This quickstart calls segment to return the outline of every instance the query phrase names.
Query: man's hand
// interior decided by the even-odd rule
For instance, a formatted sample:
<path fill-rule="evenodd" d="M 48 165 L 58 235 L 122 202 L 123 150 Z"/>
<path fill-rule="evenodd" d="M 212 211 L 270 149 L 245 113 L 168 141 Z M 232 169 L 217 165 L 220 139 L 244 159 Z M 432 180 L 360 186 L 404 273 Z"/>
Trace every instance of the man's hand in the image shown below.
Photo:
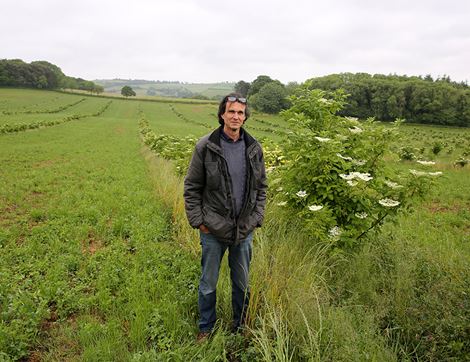
<path fill-rule="evenodd" d="M 199 227 L 200 231 L 205 234 L 206 234 L 210 233 L 209 229 L 203 224 L 202 223 Z"/>

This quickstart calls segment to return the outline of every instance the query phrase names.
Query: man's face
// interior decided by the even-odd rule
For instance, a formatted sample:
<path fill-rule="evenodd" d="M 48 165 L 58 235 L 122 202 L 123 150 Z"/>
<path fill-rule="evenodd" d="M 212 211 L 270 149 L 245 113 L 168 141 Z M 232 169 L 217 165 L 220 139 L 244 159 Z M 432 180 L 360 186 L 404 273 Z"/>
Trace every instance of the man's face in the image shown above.
<path fill-rule="evenodd" d="M 230 129 L 234 132 L 238 131 L 241 127 L 246 119 L 245 112 L 246 105 L 238 102 L 227 102 L 224 114 L 221 116 L 224 121 L 224 128 Z"/>

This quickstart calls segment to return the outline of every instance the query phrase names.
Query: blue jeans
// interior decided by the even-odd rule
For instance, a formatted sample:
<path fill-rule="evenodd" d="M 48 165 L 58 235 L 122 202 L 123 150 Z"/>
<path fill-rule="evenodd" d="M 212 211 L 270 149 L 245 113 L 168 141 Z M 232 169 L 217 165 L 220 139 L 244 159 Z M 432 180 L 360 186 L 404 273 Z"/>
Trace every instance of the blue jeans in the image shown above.
<path fill-rule="evenodd" d="M 229 250 L 228 261 L 229 262 L 232 290 L 233 327 L 237 328 L 244 324 L 249 300 L 249 268 L 252 255 L 252 242 L 253 232 L 236 246 L 229 246 L 220 242 L 211 234 L 205 234 L 200 231 L 200 238 L 202 249 L 202 257 L 201 261 L 202 271 L 199 287 L 198 296 L 198 302 L 200 315 L 199 328 L 200 332 L 207 332 L 213 329 L 216 319 L 216 289 L 222 257 L 227 249 Z"/>

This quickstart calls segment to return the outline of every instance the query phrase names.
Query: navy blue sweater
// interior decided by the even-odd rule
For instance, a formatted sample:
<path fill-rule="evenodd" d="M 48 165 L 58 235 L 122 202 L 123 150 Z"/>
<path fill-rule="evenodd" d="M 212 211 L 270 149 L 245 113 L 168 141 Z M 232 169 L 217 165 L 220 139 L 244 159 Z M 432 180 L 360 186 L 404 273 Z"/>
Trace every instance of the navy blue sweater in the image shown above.
<path fill-rule="evenodd" d="M 244 201 L 244 197 L 246 180 L 246 157 L 245 152 L 246 148 L 242 128 L 240 131 L 240 138 L 235 142 L 222 131 L 221 134 L 221 146 L 228 166 L 228 170 L 232 181 L 233 191 L 233 196 L 235 203 L 235 210 L 237 218 L 240 213 Z"/>

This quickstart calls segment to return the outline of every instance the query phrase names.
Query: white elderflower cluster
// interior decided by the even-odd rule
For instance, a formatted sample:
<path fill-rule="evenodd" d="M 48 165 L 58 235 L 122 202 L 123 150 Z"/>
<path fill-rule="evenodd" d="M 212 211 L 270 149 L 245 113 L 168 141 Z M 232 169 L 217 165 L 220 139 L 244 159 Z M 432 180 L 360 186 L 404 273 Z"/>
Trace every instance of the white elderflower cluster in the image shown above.
<path fill-rule="evenodd" d="M 341 178 L 349 181 L 350 180 L 359 179 L 367 182 L 373 179 L 374 178 L 370 176 L 370 173 L 352 172 L 348 174 L 341 174 L 339 175 Z"/>
<path fill-rule="evenodd" d="M 385 183 L 387 186 L 393 189 L 398 189 L 403 187 L 404 186 L 400 185 L 397 183 L 387 180 L 386 179 Z"/>
<path fill-rule="evenodd" d="M 420 171 L 412 169 L 410 169 L 410 173 L 414 175 L 419 177 L 420 176 L 426 176 L 427 174 L 427 172 Z"/>
<path fill-rule="evenodd" d="M 313 137 L 320 142 L 327 142 L 331 140 L 330 138 L 325 138 L 317 136 Z"/>
<path fill-rule="evenodd" d="M 379 203 L 380 204 L 385 207 L 395 207 L 399 205 L 400 203 L 401 202 L 392 199 L 386 198 L 378 201 Z"/>
<path fill-rule="evenodd" d="M 307 195 L 306 191 L 301 190 L 297 192 L 296 195 L 301 198 L 305 198 Z"/>
<path fill-rule="evenodd" d="M 352 172 L 354 173 L 351 173 L 355 175 L 355 177 L 367 182 L 368 181 L 374 178 L 372 177 L 371 177 L 369 173 Z"/>
<path fill-rule="evenodd" d="M 363 166 L 366 162 L 365 160 L 352 160 L 352 163 L 355 165 L 359 166 Z"/>
<path fill-rule="evenodd" d="M 367 218 L 368 214 L 364 212 L 360 212 L 362 213 L 355 213 L 355 217 L 360 218 L 358 219 L 363 219 Z"/>
<path fill-rule="evenodd" d="M 431 172 L 417 171 L 419 170 L 410 169 L 410 173 L 414 175 L 419 177 L 422 176 L 439 176 L 443 174 L 441 171 Z"/>
<path fill-rule="evenodd" d="M 335 239 L 339 238 L 342 233 L 342 230 L 337 226 L 335 226 L 329 230 L 329 234 L 330 238 Z"/>
<path fill-rule="evenodd" d="M 433 161 L 417 160 L 418 163 L 422 165 L 428 166 L 431 165 L 435 165 L 435 162 Z"/>
<path fill-rule="evenodd" d="M 349 131 L 354 134 L 357 134 L 363 132 L 363 131 L 360 127 L 354 126 L 353 128 L 349 128 Z"/>
<path fill-rule="evenodd" d="M 338 153 L 336 153 L 336 156 L 344 160 L 352 162 L 355 165 L 361 166 L 365 164 L 367 162 L 364 160 L 356 160 L 351 157 L 347 156 L 343 156 L 342 154 Z"/>
<path fill-rule="evenodd" d="M 322 205 L 311 205 L 307 207 L 309 208 L 308 209 L 311 211 L 318 211 L 324 208 L 323 207 Z"/>
<path fill-rule="evenodd" d="M 353 161 L 353 159 L 352 158 L 348 156 L 344 156 L 339 153 L 336 153 L 336 157 L 337 156 L 342 159 L 348 161 Z"/>

